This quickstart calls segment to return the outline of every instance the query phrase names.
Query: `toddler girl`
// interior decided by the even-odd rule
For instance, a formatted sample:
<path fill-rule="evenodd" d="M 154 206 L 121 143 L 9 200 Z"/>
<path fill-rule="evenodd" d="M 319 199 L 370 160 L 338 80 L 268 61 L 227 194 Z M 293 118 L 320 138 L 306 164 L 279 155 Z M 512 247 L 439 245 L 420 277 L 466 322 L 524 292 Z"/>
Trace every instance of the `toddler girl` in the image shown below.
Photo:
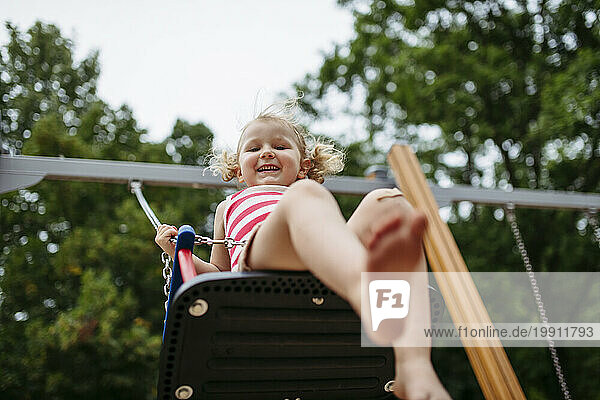
<path fill-rule="evenodd" d="M 321 184 L 325 176 L 342 171 L 343 155 L 331 145 L 319 142 L 305 132 L 295 118 L 296 99 L 267 108 L 243 128 L 235 155 L 224 152 L 213 158 L 211 169 L 220 172 L 226 182 L 235 178 L 248 187 L 224 199 L 215 210 L 214 239 L 232 238 L 246 241 L 245 247 L 237 246 L 228 251 L 224 246 L 213 246 L 209 263 L 194 256 L 195 267 L 198 273 L 217 271 L 246 271 L 254 269 L 293 270 L 308 270 L 339 295 L 346 299 L 356 312 L 361 316 L 361 272 L 427 271 L 421 244 L 426 222 L 424 215 L 412 208 L 397 189 L 378 189 L 367 194 L 349 220 L 345 221 L 333 196 Z M 430 347 L 394 347 L 396 370 L 394 392 L 400 399 L 449 399 L 430 363 Z M 173 258 L 176 246 L 168 240 L 178 232 L 174 226 L 161 225 L 154 241 Z M 395 331 L 376 338 L 377 342 L 401 343 L 403 333 Z M 408 327 L 411 320 L 410 313 L 403 323 Z M 428 317 L 429 309 L 422 309 L 420 313 Z"/>

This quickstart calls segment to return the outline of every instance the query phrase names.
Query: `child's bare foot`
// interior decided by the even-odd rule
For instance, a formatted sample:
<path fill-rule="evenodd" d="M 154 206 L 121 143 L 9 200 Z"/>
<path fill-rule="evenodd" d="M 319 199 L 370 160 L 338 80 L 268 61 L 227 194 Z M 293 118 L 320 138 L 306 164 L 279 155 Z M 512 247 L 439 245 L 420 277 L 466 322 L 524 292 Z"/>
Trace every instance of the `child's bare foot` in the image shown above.
<path fill-rule="evenodd" d="M 373 235 L 367 245 L 368 254 L 367 272 L 412 272 L 421 260 L 423 256 L 422 244 L 423 236 L 427 224 L 426 217 L 421 212 L 415 212 L 414 215 L 397 216 L 386 221 L 379 227 L 374 230 Z"/>
<path fill-rule="evenodd" d="M 396 216 L 384 222 L 374 230 L 372 238 L 367 244 L 367 259 L 366 272 L 375 273 L 385 272 L 383 273 L 404 272 L 400 278 L 391 276 L 386 279 L 399 279 L 408 280 L 410 285 L 410 296 L 409 313 L 419 313 L 419 326 L 429 322 L 423 320 L 429 316 L 429 306 L 425 265 L 422 244 L 422 240 L 426 224 L 426 218 L 422 213 L 416 212 L 411 215 Z M 386 319 L 381 322 L 374 333 L 371 321 L 371 307 L 366 307 L 361 314 L 365 328 L 372 340 L 379 345 L 389 345 L 405 332 L 406 319 Z M 361 287 L 362 299 L 369 299 L 368 282 L 364 281 Z M 426 306 L 426 312 L 419 311 Z M 379 278 L 373 274 L 374 280 Z M 427 342 L 421 345 L 427 346 Z"/>
<path fill-rule="evenodd" d="M 422 241 L 427 222 L 425 216 L 416 210 L 415 213 L 391 218 L 374 231 L 373 236 L 367 247 L 368 254 L 366 272 L 415 272 L 415 274 L 405 274 L 409 279 L 411 288 L 409 314 L 404 319 L 390 319 L 382 321 L 376 333 L 371 330 L 370 309 L 364 310 L 362 314 L 366 329 L 375 342 L 381 344 L 394 344 L 395 362 L 396 376 L 394 386 L 394 393 L 398 398 L 410 400 L 417 399 L 451 399 L 439 380 L 430 361 L 430 341 L 419 337 L 423 335 L 423 328 L 430 327 L 429 301 L 426 271 Z M 368 296 L 367 288 L 363 286 L 363 296 Z"/>
<path fill-rule="evenodd" d="M 441 383 L 435 372 L 431 363 L 428 358 L 422 355 L 429 353 L 427 349 L 412 349 L 411 353 L 417 353 L 421 350 L 421 354 L 408 354 L 404 354 L 409 349 L 403 348 L 394 348 L 396 359 L 396 374 L 393 388 L 395 396 L 401 399 L 412 400 L 422 400 L 427 399 L 436 400 L 441 399 L 446 400 L 451 398 Z"/>

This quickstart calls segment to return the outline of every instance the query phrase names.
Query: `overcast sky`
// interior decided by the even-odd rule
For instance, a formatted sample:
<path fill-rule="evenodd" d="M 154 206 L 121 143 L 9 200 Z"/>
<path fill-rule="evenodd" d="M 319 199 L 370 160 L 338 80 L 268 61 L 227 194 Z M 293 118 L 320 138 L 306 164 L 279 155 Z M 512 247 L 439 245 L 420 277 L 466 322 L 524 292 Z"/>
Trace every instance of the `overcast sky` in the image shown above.
<path fill-rule="evenodd" d="M 92 2 L 69 0 L 0 0 L 1 19 L 18 25 L 21 30 L 27 30 L 37 19 L 58 25 L 63 35 L 75 40 L 77 61 L 94 49 L 100 50 L 101 74 L 98 86 L 99 96 L 115 109 L 125 102 L 132 108 L 141 127 L 147 129 L 152 140 L 161 140 L 169 134 L 177 118 L 182 118 L 192 123 L 203 122 L 216 134 L 218 144 L 235 146 L 240 126 L 251 117 L 258 97 L 259 105 L 267 105 L 281 92 L 290 92 L 292 83 L 317 70 L 325 53 L 331 52 L 335 43 L 345 43 L 353 36 L 352 17 L 348 11 L 337 6 L 334 0 L 298 0 L 206 1 L 179 0 L 168 2 L 154 0 L 136 1 L 131 0 Z M 6 44 L 8 35 L 2 27 L 0 42 Z"/>

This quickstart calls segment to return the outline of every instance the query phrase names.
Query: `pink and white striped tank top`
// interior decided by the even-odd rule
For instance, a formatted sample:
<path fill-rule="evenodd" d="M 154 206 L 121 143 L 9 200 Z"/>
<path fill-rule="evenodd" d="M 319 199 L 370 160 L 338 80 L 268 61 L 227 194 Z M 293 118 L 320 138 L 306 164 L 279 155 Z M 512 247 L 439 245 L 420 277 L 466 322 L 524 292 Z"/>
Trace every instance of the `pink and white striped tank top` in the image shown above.
<path fill-rule="evenodd" d="M 224 212 L 225 237 L 230 237 L 237 241 L 247 240 L 253 228 L 259 223 L 263 221 L 272 212 L 287 188 L 286 186 L 272 185 L 260 185 L 247 188 L 227 197 Z M 231 271 L 234 272 L 238 271 L 238 259 L 244 246 L 236 246 L 229 250 L 231 265 Z"/>

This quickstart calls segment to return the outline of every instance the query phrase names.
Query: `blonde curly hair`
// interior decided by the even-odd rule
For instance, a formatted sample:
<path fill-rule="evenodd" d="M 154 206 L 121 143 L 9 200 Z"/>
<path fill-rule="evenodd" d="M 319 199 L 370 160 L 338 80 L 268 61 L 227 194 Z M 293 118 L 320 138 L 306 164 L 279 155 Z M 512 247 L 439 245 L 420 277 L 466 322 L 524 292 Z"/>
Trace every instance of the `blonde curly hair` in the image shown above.
<path fill-rule="evenodd" d="M 293 132 L 300 151 L 301 158 L 311 160 L 311 165 L 307 173 L 307 178 L 323 183 L 325 176 L 335 174 L 343 170 L 345 157 L 343 152 L 335 148 L 333 144 L 310 134 L 300 125 L 297 115 L 298 103 L 302 96 L 289 99 L 283 102 L 273 104 L 263 110 L 252 120 L 245 125 L 242 129 L 236 152 L 220 151 L 213 150 L 209 168 L 214 174 L 220 174 L 225 182 L 237 178 L 237 173 L 240 169 L 239 162 L 239 153 L 243 135 L 250 124 L 256 121 L 270 121 L 279 123 Z"/>

